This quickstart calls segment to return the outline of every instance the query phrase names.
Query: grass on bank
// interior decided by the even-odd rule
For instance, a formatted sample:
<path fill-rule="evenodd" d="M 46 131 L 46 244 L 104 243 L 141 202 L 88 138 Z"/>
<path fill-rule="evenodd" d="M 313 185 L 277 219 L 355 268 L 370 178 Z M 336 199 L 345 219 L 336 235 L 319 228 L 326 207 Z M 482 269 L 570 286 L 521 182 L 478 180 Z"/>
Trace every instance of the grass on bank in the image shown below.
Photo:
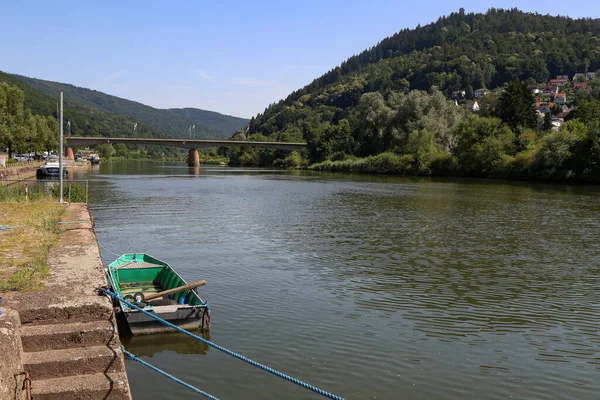
<path fill-rule="evenodd" d="M 0 292 L 13 291 L 34 291 L 40 289 L 43 281 L 49 271 L 47 263 L 49 250 L 59 242 L 59 227 L 58 223 L 64 210 L 64 205 L 57 204 L 55 198 L 49 195 L 44 196 L 40 195 L 28 201 L 24 201 L 24 196 L 18 198 L 5 195 L 0 197 L 0 225 L 13 227 L 9 230 L 0 230 Z"/>

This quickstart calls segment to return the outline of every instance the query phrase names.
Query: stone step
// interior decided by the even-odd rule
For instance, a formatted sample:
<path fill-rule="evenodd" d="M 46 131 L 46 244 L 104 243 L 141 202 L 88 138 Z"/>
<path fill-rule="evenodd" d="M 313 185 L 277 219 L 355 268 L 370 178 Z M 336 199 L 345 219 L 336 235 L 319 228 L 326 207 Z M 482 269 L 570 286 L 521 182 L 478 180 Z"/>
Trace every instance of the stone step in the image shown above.
<path fill-rule="evenodd" d="M 27 304 L 21 304 L 19 308 L 19 312 L 22 325 L 37 325 L 60 324 L 77 322 L 106 321 L 110 320 L 113 310 L 111 303 L 106 297 L 84 296 L 78 297 L 72 301 L 62 299 L 54 302 L 50 300 L 45 304 L 38 302 L 43 302 L 44 298 L 40 296 L 36 301 L 29 300 Z"/>
<path fill-rule="evenodd" d="M 103 372 L 121 372 L 125 371 L 122 353 L 120 350 L 113 350 L 106 346 L 94 346 L 94 347 L 39 351 L 40 352 L 28 352 L 23 354 L 23 369 L 29 372 L 32 380 L 47 379 L 67 376 L 93 374 Z"/>
<path fill-rule="evenodd" d="M 36 400 L 78 400 L 82 399 L 91 400 L 99 399 L 114 400 L 131 400 L 129 393 L 126 373 L 97 373 L 99 374 L 81 375 L 73 376 L 42 380 L 34 380 L 32 383 L 32 397 Z"/>
<path fill-rule="evenodd" d="M 21 328 L 21 336 L 24 352 L 35 352 L 45 350 L 61 349 L 105 345 L 109 344 L 113 342 L 117 333 L 117 327 L 113 325 L 110 321 L 95 321 L 91 322 L 80 322 L 65 324 L 37 325 L 26 325 Z"/>

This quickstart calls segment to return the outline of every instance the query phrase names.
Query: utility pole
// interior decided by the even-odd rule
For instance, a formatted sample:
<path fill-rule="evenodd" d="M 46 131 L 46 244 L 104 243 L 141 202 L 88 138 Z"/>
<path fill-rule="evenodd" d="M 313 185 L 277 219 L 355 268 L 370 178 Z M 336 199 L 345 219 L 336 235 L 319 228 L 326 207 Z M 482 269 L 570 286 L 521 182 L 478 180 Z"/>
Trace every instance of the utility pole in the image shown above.
<path fill-rule="evenodd" d="M 59 128 L 59 202 L 60 204 L 64 203 L 63 198 L 63 151 L 64 153 L 63 144 L 63 92 L 60 92 L 60 105 Z"/>

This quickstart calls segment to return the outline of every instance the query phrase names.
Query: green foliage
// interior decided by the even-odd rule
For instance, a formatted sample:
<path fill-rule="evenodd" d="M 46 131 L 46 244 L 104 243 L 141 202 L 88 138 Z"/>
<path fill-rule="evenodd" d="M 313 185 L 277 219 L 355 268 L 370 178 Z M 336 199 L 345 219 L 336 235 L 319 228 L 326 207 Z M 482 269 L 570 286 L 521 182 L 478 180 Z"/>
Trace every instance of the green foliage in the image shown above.
<path fill-rule="evenodd" d="M 436 143 L 434 134 L 426 129 L 413 131 L 409 136 L 406 148 L 406 152 L 414 157 L 414 162 L 413 169 L 416 174 L 422 175 L 441 174 L 450 172 L 453 167 L 453 161 L 452 157 L 440 144 Z"/>
<path fill-rule="evenodd" d="M 70 203 L 81 203 L 90 202 L 90 199 L 85 197 L 89 194 L 86 191 L 86 187 L 85 183 L 78 182 L 66 181 L 63 186 L 63 196 L 64 200 Z M 54 197 L 58 199 L 60 192 L 58 182 L 48 187 L 50 188 L 50 192 Z"/>
<path fill-rule="evenodd" d="M 48 81 L 16 75 L 11 76 L 25 83 L 31 87 L 51 96 L 56 96 L 60 91 L 64 92 L 65 97 L 72 106 L 86 112 L 91 117 L 91 111 L 100 112 L 104 114 L 125 117 L 124 119 L 129 121 L 126 131 L 133 133 L 132 127 L 135 122 L 143 122 L 145 127 L 138 125 L 138 130 L 144 130 L 149 129 L 154 132 L 167 132 L 170 138 L 190 138 L 190 128 L 195 124 L 194 137 L 198 139 L 211 139 L 226 138 L 246 124 L 248 121 L 242 118 L 232 117 L 209 111 L 190 108 L 186 109 L 174 109 L 170 110 L 158 109 L 97 91 L 62 83 Z M 84 133 L 80 136 L 92 136 Z M 102 136 L 108 136 L 104 131 Z M 143 134 L 139 136 L 150 137 Z"/>
<path fill-rule="evenodd" d="M 492 8 L 486 14 L 453 13 L 430 24 L 411 30 L 405 29 L 346 61 L 306 86 L 290 94 L 286 99 L 271 105 L 261 114 L 252 119 L 249 125 L 249 134 L 259 132 L 267 136 L 285 131 L 290 124 L 301 127 L 304 122 L 311 129 L 303 130 L 304 135 L 313 128 L 312 124 L 336 123 L 340 116 L 349 120 L 353 131 L 357 128 L 354 122 L 364 124 L 364 138 L 374 137 L 373 149 L 366 149 L 367 144 L 359 143 L 360 155 L 375 154 L 392 148 L 381 149 L 383 143 L 395 140 L 396 133 L 380 125 L 368 125 L 374 121 L 355 120 L 349 114 L 368 114 L 373 118 L 378 118 L 377 112 L 386 112 L 381 99 L 373 95 L 361 101 L 369 103 L 371 109 L 356 111 L 363 95 L 370 92 L 378 92 L 386 102 L 391 92 L 406 93 L 409 88 L 431 92 L 439 89 L 447 98 L 456 90 L 465 90 L 470 98 L 472 88 L 498 88 L 511 81 L 542 83 L 559 74 L 570 75 L 587 70 L 594 71 L 600 69 L 600 54 L 597 50 L 600 33 L 600 20 L 580 19 L 525 13 L 515 9 L 505 10 Z M 497 116 L 493 96 L 484 98 L 481 112 L 482 116 Z M 515 121 L 525 128 L 534 126 L 530 118 L 526 116 Z M 600 93 L 600 83 L 592 85 L 592 95 L 598 97 Z M 415 130 L 410 128 L 406 135 Z M 355 139 L 363 137 L 354 135 Z"/>
<path fill-rule="evenodd" d="M 562 125 L 560 129 L 552 132 L 542 138 L 540 146 L 532 166 L 532 172 L 536 178 L 547 180 L 576 180 L 600 182 L 600 128 L 597 120 L 591 126 L 577 120 L 573 120 Z"/>
<path fill-rule="evenodd" d="M 248 124 L 249 120 L 248 119 L 225 115 L 216 112 L 193 108 L 184 108 L 182 109 L 169 109 L 169 111 L 178 115 L 186 119 L 187 120 L 196 122 L 217 130 L 220 132 L 219 136 L 211 136 L 208 138 L 215 139 L 221 137 L 228 137 L 235 132 L 241 129 Z M 196 126 L 196 131 L 198 131 L 198 126 Z"/>
<path fill-rule="evenodd" d="M 47 117 L 32 114 L 30 110 L 26 105 L 24 92 L 17 87 L 4 82 L 0 82 L 0 147 L 7 148 L 10 156 L 15 150 L 24 153 L 29 153 L 35 151 L 45 151 L 56 148 L 57 143 L 56 134 L 57 126 L 55 118 Z"/>
<path fill-rule="evenodd" d="M 300 153 L 296 151 L 291 151 L 288 156 L 283 159 L 279 159 L 274 161 L 274 166 L 289 169 L 297 169 L 302 168 L 307 166 L 307 160 L 302 157 Z"/>
<path fill-rule="evenodd" d="M 600 54 L 597 50 L 600 20 L 544 16 L 512 10 L 491 9 L 485 14 L 454 13 L 431 24 L 411 30 L 404 30 L 345 62 L 250 120 L 248 128 L 239 134 L 244 138 L 258 133 L 276 141 L 289 132 L 301 133 L 308 145 L 309 168 L 319 170 L 436 175 L 458 175 L 599 181 L 599 172 L 600 79 L 588 82 L 591 91 L 568 94 L 579 108 L 570 114 L 582 124 L 567 124 L 557 132 L 552 130 L 551 115 L 547 115 L 540 132 L 529 83 L 543 83 L 559 74 L 572 76 L 575 72 L 600 70 Z M 476 114 L 448 99 L 454 91 L 464 91 L 467 98 L 474 97 L 476 88 L 492 88 L 489 94 L 477 99 L 480 109 Z M 240 149 L 236 160 L 244 160 L 244 150 Z M 551 113 L 555 115 L 563 111 L 556 107 Z"/>
<path fill-rule="evenodd" d="M 453 130 L 458 139 L 457 145 L 455 149 L 455 154 L 461 170 L 468 175 L 500 175 L 505 169 L 508 160 L 506 155 L 514 155 L 516 150 L 514 133 L 506 125 L 502 125 L 501 120 L 494 118 L 484 118 L 476 115 L 472 115 L 457 124 Z"/>
<path fill-rule="evenodd" d="M 414 161 L 414 157 L 411 155 L 400 156 L 394 153 L 386 152 L 377 155 L 363 158 L 351 159 L 340 161 L 331 161 L 329 160 L 309 166 L 310 170 L 329 171 L 354 172 L 384 174 L 403 174 L 409 172 Z"/>
<path fill-rule="evenodd" d="M 547 112 L 544 117 L 544 120 L 542 126 L 542 130 L 550 130 L 552 127 L 552 114 L 549 112 Z"/>
<path fill-rule="evenodd" d="M 535 128 L 537 124 L 536 112 L 534 106 L 535 100 L 531 91 L 525 82 L 514 81 L 509 83 L 506 87 L 504 93 L 499 97 L 497 107 L 497 116 L 512 129 L 515 130 L 518 128 Z"/>

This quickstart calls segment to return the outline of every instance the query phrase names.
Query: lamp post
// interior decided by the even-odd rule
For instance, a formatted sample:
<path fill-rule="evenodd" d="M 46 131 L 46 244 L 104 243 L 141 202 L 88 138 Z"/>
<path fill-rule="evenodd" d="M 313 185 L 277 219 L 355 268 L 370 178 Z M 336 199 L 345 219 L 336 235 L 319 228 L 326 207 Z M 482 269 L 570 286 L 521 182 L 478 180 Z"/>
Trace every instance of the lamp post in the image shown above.
<path fill-rule="evenodd" d="M 62 162 L 64 149 L 63 140 L 63 92 L 60 92 L 60 105 L 59 128 L 59 202 L 60 204 L 64 203 L 63 198 L 63 160 Z"/>

